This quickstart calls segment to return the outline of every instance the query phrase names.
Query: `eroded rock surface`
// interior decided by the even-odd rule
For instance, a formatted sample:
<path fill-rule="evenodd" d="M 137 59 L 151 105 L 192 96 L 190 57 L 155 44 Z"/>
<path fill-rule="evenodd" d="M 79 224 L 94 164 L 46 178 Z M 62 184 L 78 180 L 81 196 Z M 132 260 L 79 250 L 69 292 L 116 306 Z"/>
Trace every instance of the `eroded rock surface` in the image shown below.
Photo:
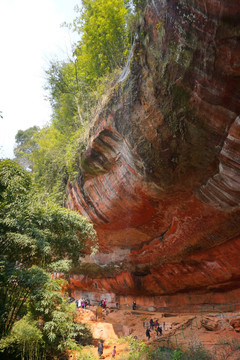
<path fill-rule="evenodd" d="M 68 205 L 93 221 L 99 239 L 100 251 L 94 258 L 86 257 L 78 272 L 72 278 L 73 292 L 84 291 L 95 293 L 107 293 L 116 296 L 151 297 L 157 306 L 178 303 L 178 299 L 184 304 L 220 303 L 224 302 L 239 303 L 240 259 L 240 58 L 240 2 L 236 0 L 153 0 L 148 2 L 142 19 L 139 24 L 139 33 L 133 49 L 129 74 L 116 84 L 102 110 L 96 118 L 90 133 L 88 150 L 82 156 L 78 181 L 74 184 L 68 184 Z"/>

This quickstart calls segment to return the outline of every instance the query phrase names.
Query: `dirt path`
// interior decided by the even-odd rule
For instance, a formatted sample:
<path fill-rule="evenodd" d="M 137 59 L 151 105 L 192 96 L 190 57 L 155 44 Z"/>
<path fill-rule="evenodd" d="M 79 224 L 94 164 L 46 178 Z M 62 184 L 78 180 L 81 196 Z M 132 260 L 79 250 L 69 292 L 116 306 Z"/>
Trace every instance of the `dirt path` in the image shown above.
<path fill-rule="evenodd" d="M 119 339 L 130 334 L 139 340 L 143 340 L 151 346 L 158 345 L 188 347 L 189 343 L 194 344 L 201 342 L 207 349 L 216 354 L 216 359 L 221 359 L 219 354 L 226 352 L 226 359 L 233 360 L 239 360 L 240 356 L 236 353 L 240 348 L 240 333 L 235 331 L 230 324 L 231 319 L 240 319 L 240 313 L 224 313 L 206 314 L 202 315 L 198 314 L 164 314 L 156 312 L 121 310 L 115 310 L 107 309 L 103 311 L 102 319 L 96 320 L 96 307 L 84 310 L 83 309 L 77 310 L 77 321 L 89 325 L 92 331 L 95 342 L 93 346 L 85 349 L 85 352 L 90 353 L 97 356 L 97 340 L 100 339 L 104 341 L 104 359 L 111 359 L 112 346 L 116 345 L 117 349 L 117 360 L 121 353 L 129 350 L 127 341 L 119 343 Z M 154 329 L 151 333 L 151 337 L 148 343 L 145 336 L 146 329 L 144 326 L 146 321 L 150 321 L 151 317 L 154 321 L 158 320 L 163 329 L 163 333 L 161 337 L 157 337 Z M 227 357 L 231 352 L 234 357 Z M 222 359 L 224 359 L 224 353 Z"/>

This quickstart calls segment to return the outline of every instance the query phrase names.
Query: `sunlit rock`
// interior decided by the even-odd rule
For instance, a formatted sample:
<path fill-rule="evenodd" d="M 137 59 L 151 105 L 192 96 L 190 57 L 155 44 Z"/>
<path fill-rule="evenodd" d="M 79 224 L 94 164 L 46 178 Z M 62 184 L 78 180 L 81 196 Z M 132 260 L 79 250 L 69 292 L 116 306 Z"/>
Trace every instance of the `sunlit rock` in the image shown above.
<path fill-rule="evenodd" d="M 112 303 L 118 300 L 125 305 L 136 299 L 140 307 L 152 306 L 173 309 L 201 308 L 203 304 L 239 304 L 240 253 L 240 119 L 240 2 L 233 0 L 176 0 L 156 0 L 149 2 L 139 23 L 139 33 L 135 43 L 127 75 L 115 85 L 101 111 L 97 116 L 90 132 L 88 150 L 82 155 L 78 179 L 74 184 L 68 183 L 68 195 L 67 206 L 78 211 L 94 222 L 99 240 L 99 253 L 92 258 L 86 257 L 72 277 L 72 292 L 77 296 L 84 292 L 96 300 L 107 294 Z"/>

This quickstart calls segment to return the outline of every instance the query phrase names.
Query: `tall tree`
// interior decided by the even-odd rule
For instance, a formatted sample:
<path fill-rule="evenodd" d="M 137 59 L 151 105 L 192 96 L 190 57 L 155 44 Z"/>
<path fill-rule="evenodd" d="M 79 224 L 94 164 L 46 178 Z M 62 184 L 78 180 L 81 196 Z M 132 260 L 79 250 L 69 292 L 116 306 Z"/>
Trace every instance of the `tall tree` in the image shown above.
<path fill-rule="evenodd" d="M 46 72 L 47 81 L 46 88 L 49 93 L 49 99 L 53 109 L 51 125 L 46 127 L 32 137 L 38 146 L 29 157 L 32 162 L 33 173 L 37 182 L 41 184 L 47 193 L 54 193 L 60 204 L 67 180 L 73 173 L 75 176 L 81 151 L 84 147 L 84 135 L 94 109 L 97 105 L 98 99 L 104 92 L 107 86 L 112 85 L 113 79 L 110 75 L 111 72 L 124 65 L 130 45 L 127 23 L 128 16 L 131 6 L 129 0 L 83 0 L 81 9 L 77 8 L 77 16 L 71 25 L 72 29 L 79 33 L 80 40 L 73 48 L 72 53 L 66 61 L 51 61 L 49 68 Z"/>
<path fill-rule="evenodd" d="M 14 154 L 18 163 L 26 169 L 32 170 L 32 166 L 33 166 L 32 162 L 30 158 L 31 153 L 36 150 L 38 146 L 33 136 L 41 130 L 38 126 L 34 126 L 32 127 L 31 127 L 26 130 L 19 130 L 16 135 L 15 138 L 16 146 L 14 149 Z"/>
<path fill-rule="evenodd" d="M 69 131 L 66 131 L 65 135 L 61 132 L 52 124 L 44 127 L 39 133 L 35 134 L 34 139 L 37 144 L 37 148 L 31 153 L 30 158 L 33 165 L 33 176 L 34 180 L 38 185 L 41 191 L 49 195 L 60 204 L 64 206 L 65 194 L 65 189 L 67 178 L 66 161 L 65 156 L 67 143 L 69 142 Z"/>
<path fill-rule="evenodd" d="M 78 14 L 72 24 L 68 24 L 74 31 L 79 33 L 80 40 L 73 48 L 71 56 L 65 61 L 51 61 L 49 68 L 46 72 L 47 81 L 46 88 L 49 92 L 49 99 L 53 108 L 53 124 L 57 127 L 59 131 L 76 131 L 77 128 L 84 125 L 90 114 L 90 109 L 96 105 L 96 88 L 104 75 L 111 73 L 115 69 L 124 65 L 130 45 L 129 35 L 127 25 L 127 19 L 129 12 L 129 1 L 117 0 L 83 0 L 81 8 L 75 7 Z"/>
<path fill-rule="evenodd" d="M 43 286 L 45 276 L 40 268 L 48 269 L 53 267 L 58 270 L 57 266 L 67 259 L 78 265 L 79 255 L 83 254 L 85 247 L 86 240 L 92 240 L 95 244 L 95 232 L 88 220 L 77 213 L 60 207 L 34 193 L 35 189 L 31 181 L 30 175 L 16 163 L 10 160 L 2 160 L 0 164 L 0 303 L 1 307 L 0 318 L 0 335 L 6 335 L 11 329 L 26 301 L 34 289 Z"/>
<path fill-rule="evenodd" d="M 81 38 L 77 48 L 82 49 L 80 53 L 82 66 L 86 74 L 89 81 L 95 83 L 97 79 L 112 71 L 117 67 L 123 66 L 130 46 L 126 23 L 127 21 L 128 8 L 123 0 L 82 0 L 82 10 L 79 9 L 80 17 L 76 18 L 74 22 L 74 29 L 80 34 Z"/>

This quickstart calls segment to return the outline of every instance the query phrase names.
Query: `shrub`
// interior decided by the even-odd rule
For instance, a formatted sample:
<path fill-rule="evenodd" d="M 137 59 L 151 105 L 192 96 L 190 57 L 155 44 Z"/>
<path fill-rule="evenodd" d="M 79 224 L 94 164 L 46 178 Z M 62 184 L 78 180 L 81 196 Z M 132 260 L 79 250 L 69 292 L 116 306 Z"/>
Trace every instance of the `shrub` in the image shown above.
<path fill-rule="evenodd" d="M 212 356 L 208 350 L 206 350 L 202 344 L 203 343 L 197 342 L 198 343 L 194 342 L 196 343 L 192 343 L 189 345 L 189 349 L 185 352 L 187 353 L 183 356 L 183 360 L 208 360 L 212 359 Z"/>
<path fill-rule="evenodd" d="M 174 350 L 169 348 L 162 347 L 158 347 L 152 354 L 152 359 L 155 360 L 172 360 L 173 356 L 173 354 Z"/>
<path fill-rule="evenodd" d="M 144 343 L 144 341 L 142 341 L 136 340 L 131 337 L 130 340 L 130 350 L 128 360 L 149 360 L 152 358 L 149 346 Z"/>

